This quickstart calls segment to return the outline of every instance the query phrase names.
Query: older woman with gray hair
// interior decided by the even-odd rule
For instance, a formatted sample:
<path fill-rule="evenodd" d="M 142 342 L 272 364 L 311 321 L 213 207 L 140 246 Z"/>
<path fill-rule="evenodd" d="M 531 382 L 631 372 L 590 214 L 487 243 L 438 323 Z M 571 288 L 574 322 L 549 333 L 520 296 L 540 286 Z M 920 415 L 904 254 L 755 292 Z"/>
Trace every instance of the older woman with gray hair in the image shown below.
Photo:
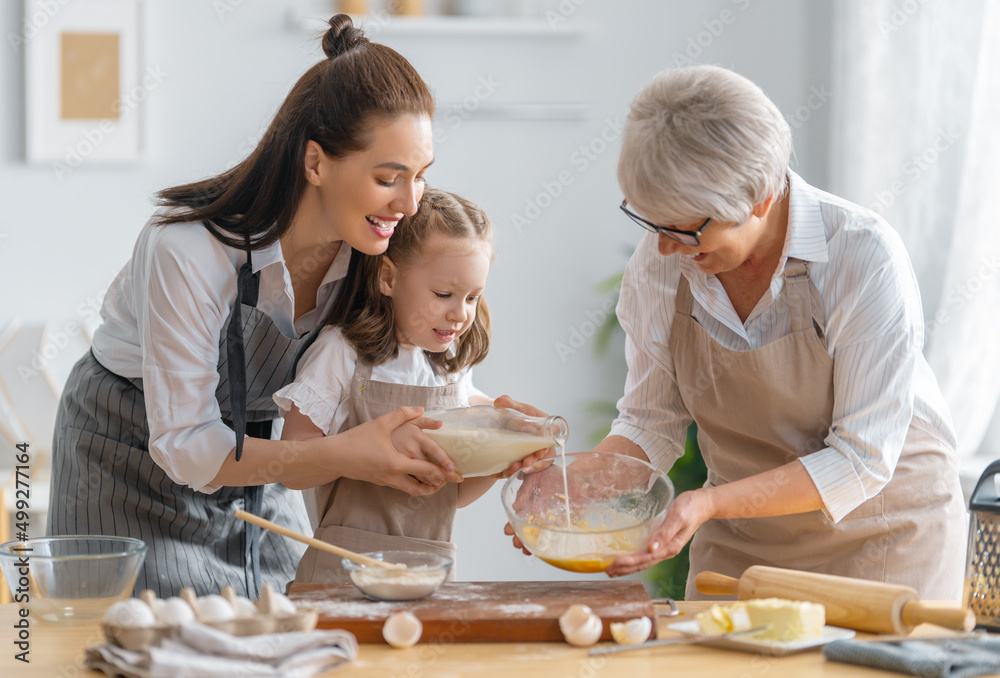
<path fill-rule="evenodd" d="M 962 591 L 966 517 L 954 458 L 955 438 L 946 404 L 922 352 L 923 322 L 917 282 L 900 238 L 884 220 L 869 211 L 814 188 L 788 168 L 792 133 L 777 108 L 757 86 L 733 71 L 701 65 L 658 74 L 634 99 L 625 127 L 618 171 L 625 215 L 647 231 L 627 266 L 617 312 L 627 336 L 628 377 L 611 433 L 596 450 L 633 455 L 667 470 L 681 455 L 689 423 L 695 422 L 709 477 L 704 487 L 679 495 L 646 552 L 619 558 L 607 569 L 610 575 L 626 575 L 673 556 L 691 539 L 691 572 L 710 570 L 737 577 L 755 563 L 911 585 L 925 598 L 957 599 Z M 686 595 L 697 597 L 690 578 Z"/>

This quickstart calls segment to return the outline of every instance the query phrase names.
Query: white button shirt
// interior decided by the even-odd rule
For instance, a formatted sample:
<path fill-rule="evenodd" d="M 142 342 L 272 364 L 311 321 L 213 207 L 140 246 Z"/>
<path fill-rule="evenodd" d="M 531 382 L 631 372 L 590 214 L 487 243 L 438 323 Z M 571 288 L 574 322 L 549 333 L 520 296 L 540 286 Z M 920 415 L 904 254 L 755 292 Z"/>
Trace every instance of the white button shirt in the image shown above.
<path fill-rule="evenodd" d="M 687 277 L 694 299 L 692 316 L 717 342 L 731 350 L 753 350 L 777 340 L 793 331 L 783 304 L 774 304 L 784 286 L 782 271 L 788 256 L 809 262 L 809 275 L 822 296 L 826 322 L 826 348 L 834 362 L 834 412 L 824 448 L 800 458 L 823 498 L 827 515 L 836 522 L 879 491 L 892 477 L 912 416 L 925 420 L 954 447 L 955 439 L 948 409 L 923 354 L 923 317 L 915 276 L 899 235 L 880 218 L 869 211 L 812 187 L 790 171 L 789 225 L 781 258 L 768 290 L 743 324 L 716 276 L 703 274 L 686 256 L 659 254 L 656 234 L 646 234 L 627 265 L 616 314 L 626 333 L 627 379 L 611 434 L 625 437 L 642 448 L 653 464 L 667 470 L 682 455 L 687 428 L 693 419 L 684 406 L 678 391 L 669 342 L 679 275 Z"/>
<path fill-rule="evenodd" d="M 151 457 L 173 481 L 207 493 L 219 488 L 210 484 L 235 444 L 234 431 L 222 421 L 217 397 L 220 340 L 235 299 L 238 269 L 246 262 L 246 252 L 220 243 L 201 223 L 154 226 L 151 219 L 140 233 L 131 259 L 111 284 L 101 308 L 102 323 L 95 333 L 92 349 L 98 361 L 112 372 L 127 378 L 141 378 L 149 427 Z M 346 274 L 352 249 L 343 244 L 317 290 L 316 307 L 295 321 L 292 282 L 278 241 L 266 248 L 253 251 L 253 271 L 261 273 L 257 308 L 266 313 L 285 336 L 296 338 L 322 322 L 334 300 L 339 282 Z"/>

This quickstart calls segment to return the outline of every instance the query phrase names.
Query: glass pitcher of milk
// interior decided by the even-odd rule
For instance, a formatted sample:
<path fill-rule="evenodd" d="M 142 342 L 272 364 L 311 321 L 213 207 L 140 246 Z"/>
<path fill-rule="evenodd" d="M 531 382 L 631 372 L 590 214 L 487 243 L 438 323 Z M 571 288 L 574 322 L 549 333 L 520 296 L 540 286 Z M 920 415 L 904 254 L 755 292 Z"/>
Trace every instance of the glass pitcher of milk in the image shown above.
<path fill-rule="evenodd" d="M 427 412 L 423 416 L 443 422 L 443 427 L 423 431 L 445 451 L 456 465 L 456 470 L 466 477 L 486 476 L 505 470 L 510 464 L 542 449 L 563 446 L 568 438 L 568 424 L 561 416 L 532 417 L 512 409 L 495 407 L 491 405 L 472 406 Z"/>

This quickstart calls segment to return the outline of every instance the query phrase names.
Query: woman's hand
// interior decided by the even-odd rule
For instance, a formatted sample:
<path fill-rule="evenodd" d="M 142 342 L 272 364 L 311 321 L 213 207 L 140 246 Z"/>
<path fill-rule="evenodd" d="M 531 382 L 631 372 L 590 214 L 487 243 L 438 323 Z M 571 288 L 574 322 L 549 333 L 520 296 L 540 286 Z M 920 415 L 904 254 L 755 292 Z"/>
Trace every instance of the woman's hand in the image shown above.
<path fill-rule="evenodd" d="M 701 489 L 681 493 L 672 504 L 660 529 L 651 536 L 647 551 L 617 558 L 606 570 L 608 575 L 614 577 L 626 575 L 644 570 L 659 562 L 676 556 L 691 538 L 699 527 L 714 515 L 714 506 L 709 492 Z"/>
<path fill-rule="evenodd" d="M 617 558 L 606 571 L 611 576 L 621 576 L 645 569 L 662 560 L 676 556 L 701 525 L 711 518 L 725 519 L 763 517 L 795 514 L 818 510 L 824 507 L 823 501 L 807 470 L 799 459 L 779 467 L 720 486 L 701 488 L 680 494 L 670 508 L 662 526 L 651 538 L 647 552 Z"/>
<path fill-rule="evenodd" d="M 530 551 L 525 548 L 524 545 L 516 535 L 512 526 L 509 522 L 504 525 L 504 534 L 512 537 L 512 541 L 514 548 L 520 549 L 526 555 L 532 555 Z"/>
<path fill-rule="evenodd" d="M 561 474 L 543 473 L 526 473 L 523 481 L 512 504 L 512 508 L 520 516 L 528 516 L 546 511 L 556 494 L 561 495 L 564 491 Z M 509 522 L 504 525 L 504 534 L 513 537 L 512 542 L 514 547 L 521 549 L 524 554 L 531 555 L 531 553 L 516 535 L 513 527 Z"/>
<path fill-rule="evenodd" d="M 595 457 L 595 472 L 590 472 L 587 458 L 578 460 L 573 465 L 575 472 L 570 474 L 564 479 L 561 466 L 547 464 L 543 467 L 535 466 L 524 473 L 522 482 L 512 503 L 513 511 L 528 522 L 536 522 L 531 518 L 536 516 L 539 522 L 544 523 L 545 519 L 540 517 L 550 515 L 555 507 L 561 507 L 566 492 L 570 496 L 570 504 L 575 506 L 606 498 L 609 488 L 613 489 L 613 478 L 597 479 L 600 466 Z M 507 523 L 504 528 L 504 534 L 513 537 L 513 546 L 522 550 L 526 555 L 532 555 L 517 536 L 511 524 Z"/>
<path fill-rule="evenodd" d="M 434 421 L 419 419 L 423 412 L 421 407 L 401 407 L 389 413 L 338 435 L 353 453 L 345 460 L 343 476 L 401 490 L 416 497 L 437 492 L 447 482 L 461 482 L 463 477 L 454 470 L 454 465 L 441 448 L 424 433 L 418 424 L 434 429 Z"/>

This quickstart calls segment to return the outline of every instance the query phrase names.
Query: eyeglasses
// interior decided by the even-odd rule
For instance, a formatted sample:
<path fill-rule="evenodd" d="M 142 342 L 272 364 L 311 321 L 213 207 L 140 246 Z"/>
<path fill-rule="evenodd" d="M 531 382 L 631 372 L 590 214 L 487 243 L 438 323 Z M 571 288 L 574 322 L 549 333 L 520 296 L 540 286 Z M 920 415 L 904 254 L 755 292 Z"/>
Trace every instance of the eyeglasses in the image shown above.
<path fill-rule="evenodd" d="M 700 236 L 708 224 L 712 221 L 711 217 L 707 218 L 700 226 L 699 228 L 693 231 L 687 231 L 669 227 L 656 225 L 648 221 L 627 208 L 627 199 L 624 198 L 619 208 L 636 223 L 646 230 L 659 234 L 665 235 L 676 241 L 688 246 L 698 246 L 700 243 Z"/>

